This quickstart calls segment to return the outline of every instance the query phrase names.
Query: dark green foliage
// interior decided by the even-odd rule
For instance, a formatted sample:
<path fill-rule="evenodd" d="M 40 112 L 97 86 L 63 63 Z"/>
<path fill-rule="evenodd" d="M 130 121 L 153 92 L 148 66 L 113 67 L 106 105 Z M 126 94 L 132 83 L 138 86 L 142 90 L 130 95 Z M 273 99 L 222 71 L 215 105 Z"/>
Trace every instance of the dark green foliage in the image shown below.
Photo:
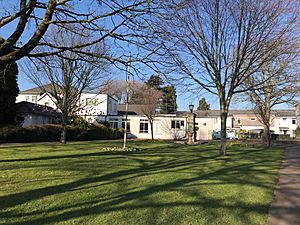
<path fill-rule="evenodd" d="M 19 90 L 17 82 L 18 68 L 17 64 L 14 62 L 8 65 L 0 66 L 0 120 L 0 124 L 14 124 L 15 122 L 15 117 L 16 113 L 15 104 L 16 98 L 19 92 Z"/>
<path fill-rule="evenodd" d="M 152 87 L 153 87 L 158 90 L 160 90 L 161 86 L 165 83 L 164 82 L 160 77 L 159 75 L 151 75 L 151 76 L 148 81 L 145 82 L 146 85 Z"/>
<path fill-rule="evenodd" d="M 91 127 L 93 125 L 91 124 L 81 117 L 77 116 L 73 116 L 71 117 L 70 118 L 69 125 L 72 125 L 84 130 L 85 130 Z"/>
<path fill-rule="evenodd" d="M 173 85 L 163 86 L 164 85 L 164 81 L 161 79 L 159 75 L 151 75 L 151 76 L 147 82 L 145 82 L 146 85 L 154 88 L 162 92 L 163 94 L 163 96 L 161 100 L 160 109 L 160 113 L 169 114 L 167 113 L 172 113 L 176 112 L 177 108 L 177 104 L 176 101 L 177 97 L 176 94 L 176 90 L 174 86 Z"/>
<path fill-rule="evenodd" d="M 59 141 L 61 134 L 61 125 L 49 124 L 48 125 L 38 126 L 30 126 L 25 128 L 18 126 L 11 125 L 0 128 L 0 143 L 11 142 L 30 142 L 53 141 Z M 115 129 L 109 128 L 103 125 L 96 125 L 90 124 L 90 127 L 84 127 L 68 125 L 67 128 L 68 135 L 67 137 L 68 141 L 91 140 L 100 140 L 117 139 L 123 137 L 124 129 Z"/>
<path fill-rule="evenodd" d="M 210 110 L 210 104 L 207 103 L 205 98 L 204 97 L 200 99 L 198 108 L 196 109 L 199 110 Z"/>
<path fill-rule="evenodd" d="M 167 113 L 165 114 L 171 113 L 175 113 L 177 109 L 176 97 L 177 99 L 176 91 L 175 87 L 171 85 L 167 86 L 166 86 L 161 89 L 163 93 L 163 96 L 161 106 L 161 113 Z"/>

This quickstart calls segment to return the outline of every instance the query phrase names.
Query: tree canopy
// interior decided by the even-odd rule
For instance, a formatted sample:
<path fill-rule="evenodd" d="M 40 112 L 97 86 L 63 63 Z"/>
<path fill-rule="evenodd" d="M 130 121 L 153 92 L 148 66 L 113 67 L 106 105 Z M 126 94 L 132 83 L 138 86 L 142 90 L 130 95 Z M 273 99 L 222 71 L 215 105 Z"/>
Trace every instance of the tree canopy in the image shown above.
<path fill-rule="evenodd" d="M 210 110 L 210 104 L 207 103 L 205 98 L 204 97 L 199 100 L 199 104 L 197 108 L 197 110 Z"/>
<path fill-rule="evenodd" d="M 19 92 L 19 90 L 17 82 L 18 71 L 18 67 L 17 63 L 13 62 L 9 64 L 4 68 L 0 69 L 0 120 L 0 124 L 14 124 L 15 122 L 16 111 L 15 104 L 16 98 Z"/>

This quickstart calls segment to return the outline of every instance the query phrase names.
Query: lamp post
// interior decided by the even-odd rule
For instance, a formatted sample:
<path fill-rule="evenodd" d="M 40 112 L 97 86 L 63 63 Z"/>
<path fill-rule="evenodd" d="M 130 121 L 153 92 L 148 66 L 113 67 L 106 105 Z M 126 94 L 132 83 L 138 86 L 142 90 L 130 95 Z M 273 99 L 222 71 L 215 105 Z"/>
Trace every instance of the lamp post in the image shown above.
<path fill-rule="evenodd" d="M 128 104 L 129 96 L 128 98 L 129 90 L 130 73 L 131 56 L 131 52 L 130 51 L 127 65 L 126 78 L 126 94 L 125 111 L 125 119 L 124 136 L 123 145 L 123 149 L 126 149 L 127 139 L 127 132 L 128 116 Z"/>
<path fill-rule="evenodd" d="M 190 113 L 188 115 L 187 122 L 187 126 L 188 130 L 187 128 L 188 138 L 188 144 L 194 144 L 196 141 L 196 137 L 195 120 L 196 115 L 197 114 L 193 113 L 194 106 L 195 105 L 191 104 L 189 106 Z"/>
<path fill-rule="evenodd" d="M 193 111 L 194 105 L 192 104 L 190 104 L 189 107 L 190 112 L 193 113 Z"/>

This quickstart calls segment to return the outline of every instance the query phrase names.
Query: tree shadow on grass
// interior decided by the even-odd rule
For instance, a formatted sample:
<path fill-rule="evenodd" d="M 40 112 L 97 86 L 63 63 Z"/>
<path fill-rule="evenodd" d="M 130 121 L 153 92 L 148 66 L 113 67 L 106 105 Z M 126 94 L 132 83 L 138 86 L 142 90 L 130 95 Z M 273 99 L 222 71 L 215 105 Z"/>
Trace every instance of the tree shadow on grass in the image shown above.
<path fill-rule="evenodd" d="M 0 197 L 0 210 L 6 210 L 12 207 L 49 196 L 83 188 L 88 185 L 103 185 L 118 182 L 122 182 L 142 176 L 157 174 L 170 170 L 175 174 L 180 171 L 193 171 L 193 177 L 179 178 L 169 182 L 148 185 L 139 190 L 126 191 L 124 194 L 121 190 L 113 196 L 95 199 L 91 201 L 78 202 L 69 206 L 54 207 L 46 210 L 40 210 L 30 213 L 4 212 L 0 214 L 0 218 L 7 218 L 33 216 L 40 213 L 47 214 L 42 218 L 33 218 L 18 222 L 13 222 L 10 224 L 41 224 L 54 223 L 82 217 L 89 215 L 99 215 L 110 212 L 123 211 L 142 209 L 156 209 L 177 207 L 200 206 L 203 208 L 212 209 L 224 208 L 228 210 L 239 208 L 244 213 L 240 215 L 242 221 L 248 222 L 247 213 L 254 212 L 262 214 L 267 212 L 269 205 L 261 204 L 246 204 L 242 202 L 236 202 L 236 204 L 229 205 L 220 200 L 200 195 L 197 200 L 189 201 L 159 202 L 152 202 L 142 201 L 141 203 L 131 204 L 134 200 L 147 198 L 155 194 L 177 189 L 184 192 L 183 187 L 187 187 L 194 184 L 200 187 L 207 184 L 203 181 L 216 179 L 216 185 L 233 184 L 240 184 L 242 182 L 263 188 L 270 188 L 271 184 L 262 184 L 236 177 L 238 172 L 233 173 L 232 171 L 239 171 L 239 173 L 244 173 L 250 176 L 256 173 L 252 168 L 260 164 L 271 163 L 266 159 L 260 160 L 256 159 L 250 163 L 245 163 L 241 165 L 229 164 L 218 169 L 214 169 L 212 163 L 210 172 L 204 172 L 200 169 L 198 173 L 196 168 L 201 168 L 201 164 L 204 160 L 213 163 L 217 163 L 219 158 L 214 152 L 203 156 L 203 152 L 195 155 L 195 149 L 189 150 L 186 148 L 177 147 L 181 149 L 171 158 L 164 158 L 175 152 L 167 147 L 161 149 L 155 154 L 161 156 L 160 160 L 150 163 L 143 160 L 143 156 L 154 154 L 153 150 L 145 150 L 145 152 L 124 153 L 132 162 L 137 161 L 140 165 L 136 168 L 131 168 L 99 176 L 88 177 L 64 184 L 50 186 L 11 195 Z M 66 158 L 95 156 L 100 157 L 107 155 L 118 155 L 121 153 L 103 152 L 98 153 L 78 154 L 68 156 Z M 242 153 L 236 153 L 240 157 L 234 157 L 231 159 L 224 158 L 230 163 L 242 158 L 242 155 L 250 159 L 256 156 L 258 152 L 246 151 Z M 57 158 L 45 157 L 30 160 L 41 160 L 58 159 Z M 188 155 L 194 155 L 191 160 Z M 182 153 L 185 157 L 178 157 Z M 50 211 L 52 215 L 47 215 Z M 268 171 L 263 172 L 268 174 Z"/>

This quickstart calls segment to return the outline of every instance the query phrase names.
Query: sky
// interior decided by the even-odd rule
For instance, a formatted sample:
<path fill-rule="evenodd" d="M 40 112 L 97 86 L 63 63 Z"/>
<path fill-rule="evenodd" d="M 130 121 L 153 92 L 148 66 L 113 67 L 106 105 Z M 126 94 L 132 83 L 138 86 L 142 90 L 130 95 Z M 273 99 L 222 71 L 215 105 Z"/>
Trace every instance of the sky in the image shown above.
<path fill-rule="evenodd" d="M 209 94 L 194 93 L 182 90 L 177 89 L 177 98 L 178 110 L 188 110 L 188 104 L 194 104 L 196 109 L 199 101 L 202 97 L 205 97 L 207 101 L 211 106 L 211 109 L 219 109 L 218 95 L 216 96 Z M 21 70 L 19 70 L 18 83 L 20 91 L 35 87 L 35 86 L 27 77 L 25 73 Z M 0 36 L 3 36 L 5 38 L 9 36 L 11 31 L 16 25 L 16 23 L 11 23 L 11 24 L 0 29 Z M 110 71 L 112 71 L 111 75 L 113 79 L 120 80 L 125 79 L 126 73 L 115 68 Z M 248 102 L 235 102 L 234 99 L 231 105 L 231 109 L 251 108 L 251 104 Z M 141 77 L 137 74 L 134 78 L 137 80 L 143 79 L 143 81 L 147 80 L 154 72 L 150 71 L 150 70 L 145 68 L 146 73 L 149 73 L 145 76 Z M 31 30 L 27 27 L 27 34 L 22 38 L 24 42 L 30 36 Z M 16 62 L 21 65 L 23 59 Z M 279 106 L 282 108 L 286 108 L 289 106 Z M 1 1 L 0 7 L 2 7 L 3 1 Z M 15 2 L 14 0 L 10 2 Z M 1 15 L 1 10 L 0 13 Z"/>

